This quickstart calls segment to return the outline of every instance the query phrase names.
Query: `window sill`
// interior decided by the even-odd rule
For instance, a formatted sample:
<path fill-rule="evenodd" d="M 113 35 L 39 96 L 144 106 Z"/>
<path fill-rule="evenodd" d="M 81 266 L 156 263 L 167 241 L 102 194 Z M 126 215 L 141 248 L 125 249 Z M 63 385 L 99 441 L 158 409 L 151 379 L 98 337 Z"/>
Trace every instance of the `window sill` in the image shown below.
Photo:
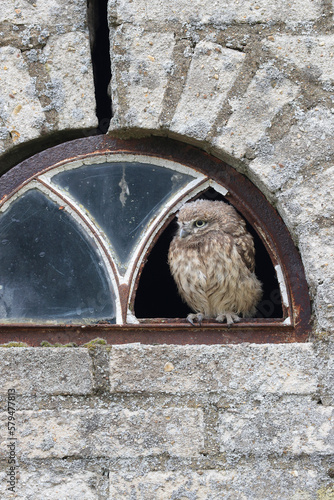
<path fill-rule="evenodd" d="M 102 323 L 94 325 L 43 325 L 13 324 L 0 327 L 0 343 L 17 342 L 25 342 L 31 346 L 39 346 L 43 340 L 53 344 L 57 343 L 66 344 L 73 341 L 78 345 L 84 344 L 97 337 L 105 339 L 108 344 L 140 343 L 145 344 L 208 344 L 265 343 L 280 343 L 303 342 L 307 341 L 309 336 L 309 329 L 307 325 L 287 325 L 282 318 L 267 319 L 261 318 L 253 318 L 231 325 L 204 320 L 201 325 L 193 326 L 184 319 L 155 318 L 153 319 L 141 319 L 139 324 L 132 324 L 122 325 Z"/>

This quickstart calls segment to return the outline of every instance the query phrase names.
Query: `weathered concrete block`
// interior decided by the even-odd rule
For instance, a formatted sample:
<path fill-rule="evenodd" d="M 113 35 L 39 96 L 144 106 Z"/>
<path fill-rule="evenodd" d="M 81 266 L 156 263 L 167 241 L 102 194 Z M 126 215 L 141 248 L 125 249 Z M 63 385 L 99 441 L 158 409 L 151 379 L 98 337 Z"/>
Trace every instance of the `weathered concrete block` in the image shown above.
<path fill-rule="evenodd" d="M 105 461 L 97 459 L 89 461 L 72 459 L 45 461 L 35 460 L 29 460 L 25 462 L 20 457 L 19 460 L 15 495 L 6 489 L 6 479 L 5 475 L 8 470 L 8 464 L 1 463 L 0 480 L 0 492 L 1 498 L 18 498 L 26 500 L 41 500 L 48 499 L 53 500 L 66 499 L 77 500 L 82 499 L 95 500 L 108 498 L 109 483 L 108 476 L 108 465 Z"/>
<path fill-rule="evenodd" d="M 334 216 L 334 166 L 313 168 L 307 177 L 298 179 L 290 188 L 282 190 L 278 195 L 278 202 L 279 210 L 285 214 L 285 222 L 291 231 L 299 233 L 304 228 L 310 224 L 310 218 L 312 218 L 313 227 L 321 221 L 323 226 L 331 227 Z M 283 164 L 280 168 L 284 168 Z"/>
<path fill-rule="evenodd" d="M 328 362 L 325 371 L 323 379 L 324 386 L 322 392 L 322 396 L 324 404 L 326 404 L 334 406 L 334 342 L 331 342 L 329 346 L 328 358 Z"/>
<path fill-rule="evenodd" d="M 217 44 L 205 41 L 198 43 L 193 54 L 183 92 L 177 106 L 170 128 L 171 131 L 199 139 L 205 139 L 215 121 L 228 92 L 231 88 L 238 76 L 241 70 L 245 55 L 237 51 L 224 48 Z"/>
<path fill-rule="evenodd" d="M 258 179 L 264 191 L 269 194 L 284 189 L 284 191 L 297 181 L 300 185 L 308 177 L 314 189 L 317 185 L 317 175 L 321 176 L 324 169 L 321 165 L 330 162 L 334 153 L 334 144 L 332 140 L 334 129 L 334 114 L 328 109 L 319 106 L 306 112 L 297 107 L 294 114 L 296 122 L 283 137 L 275 142 L 271 142 L 268 136 L 257 144 L 257 158 L 250 163 L 248 172 L 251 177 Z"/>
<path fill-rule="evenodd" d="M 240 98 L 230 99 L 230 103 L 233 112 L 227 124 L 218 129 L 219 134 L 213 141 L 216 147 L 228 152 L 234 156 L 241 158 L 249 147 L 255 149 L 259 140 L 264 136 L 266 131 L 271 125 L 271 121 L 280 111 L 286 104 L 292 102 L 296 96 L 299 88 L 293 83 L 285 78 L 270 62 L 263 68 L 258 71 L 248 88 L 244 97 Z"/>
<path fill-rule="evenodd" d="M 34 78 L 30 76 L 28 66 L 22 56 L 21 51 L 13 47 L 8 46 L 6 47 L 0 47 L 0 117 L 1 121 L 0 132 L 0 152 L 4 152 L 9 145 L 13 145 L 36 138 L 39 134 L 45 120 L 45 115 L 38 97 Z"/>
<path fill-rule="evenodd" d="M 0 16 L 0 22 L 8 22 L 14 25 L 27 25 L 27 28 L 33 28 L 37 29 L 42 26 L 51 30 L 57 28 L 59 33 L 64 32 L 70 26 L 71 30 L 75 30 L 84 28 L 86 24 L 86 4 L 85 0 L 72 0 L 70 3 L 65 0 L 48 0 L 47 2 L 43 0 L 36 0 L 30 3 L 23 0 L 18 0 L 14 3 L 10 0 L 2 0 Z"/>
<path fill-rule="evenodd" d="M 325 405 L 334 406 L 334 344 L 333 339 L 328 339 L 328 338 L 324 341 L 316 342 L 315 347 L 319 361 L 319 380 L 320 394 L 321 402 Z"/>
<path fill-rule="evenodd" d="M 238 393 L 261 394 L 269 393 L 282 394 L 313 394 L 316 390 L 317 384 L 316 360 L 311 344 L 257 345 L 203 346 L 143 346 L 127 345 L 114 346 L 110 355 L 110 376 L 111 390 L 117 392 L 139 392 L 192 393 L 199 394 L 214 391 L 232 394 Z"/>
<path fill-rule="evenodd" d="M 98 482 L 98 474 L 90 470 L 74 471 L 72 466 L 61 469 L 59 466 L 49 467 L 38 464 L 34 469 L 31 465 L 27 471 L 21 463 L 18 470 L 19 474 L 19 478 L 16 484 L 15 494 L 7 489 L 7 483 L 6 470 L 0 473 L 0 493 L 2 499 L 18 498 L 26 500 L 32 499 L 37 500 L 57 500 L 61 499 L 82 500 L 97 500 L 102 499 L 96 487 Z M 85 464 L 81 464 L 83 470 Z"/>
<path fill-rule="evenodd" d="M 334 65 L 329 62 L 333 60 L 334 48 L 334 35 L 321 36 L 315 36 L 303 35 L 299 36 L 281 35 L 271 35 L 264 44 L 273 54 L 276 58 L 283 59 L 285 62 L 292 63 L 305 72 L 305 79 L 326 81 L 334 79 Z"/>
<path fill-rule="evenodd" d="M 1 120 L 0 131 L 0 153 L 6 151 L 20 143 L 35 139 L 44 134 L 60 130 L 96 127 L 95 99 L 90 47 L 86 19 L 86 0 L 75 0 L 69 4 L 62 0 L 58 2 L 51 0 L 47 2 L 38 1 L 29 3 L 20 0 L 14 4 L 11 0 L 4 0 L 1 7 L 0 20 L 1 39 L 0 58 L 0 116 Z"/>
<path fill-rule="evenodd" d="M 333 321 L 334 317 L 333 305 L 334 283 L 334 261 L 333 256 L 334 252 L 333 248 L 334 240 L 334 227 L 321 227 L 317 224 L 312 224 L 299 228 L 299 244 L 302 252 L 306 273 L 312 294 L 316 301 L 316 311 L 318 322 L 317 329 L 324 331 L 334 329 Z"/>
<path fill-rule="evenodd" d="M 51 37 L 45 47 L 40 57 L 49 76 L 49 77 L 44 83 L 42 94 L 49 100 L 49 104 L 44 108 L 48 111 L 52 111 L 56 112 L 58 129 L 94 127 L 96 125 L 94 87 L 92 75 L 88 33 L 77 32 L 68 33 L 58 37 Z"/>
<path fill-rule="evenodd" d="M 118 28 L 114 34 L 113 41 L 112 75 L 111 88 L 114 115 L 110 125 L 110 130 L 121 128 L 135 127 L 147 129 L 159 129 L 159 117 L 162 111 L 163 100 L 169 74 L 173 71 L 173 60 L 172 55 L 175 42 L 173 33 L 155 32 L 146 33 L 141 29 L 126 26 Z M 126 45 L 127 50 L 123 51 Z"/>
<path fill-rule="evenodd" d="M 318 321 L 318 330 L 332 333 L 334 330 L 334 312 L 333 308 L 334 302 L 334 290 L 333 277 L 332 275 L 329 277 L 324 279 L 322 283 L 318 284 L 314 300 L 317 319 Z"/>
<path fill-rule="evenodd" d="M 148 410 L 141 409 L 132 411 L 120 406 L 115 405 L 107 409 L 88 409 L 55 411 L 51 410 L 29 411 L 16 411 L 17 435 L 17 452 L 23 459 L 44 458 L 59 458 L 71 456 L 78 457 L 134 457 L 168 453 L 172 456 L 197 456 L 204 446 L 204 429 L 202 409 L 174 408 L 160 408 L 156 405 Z M 4 440 L 0 446 L 0 457 L 6 458 L 8 449 Z M 5 415 L 1 417 L 4 426 Z"/>
<path fill-rule="evenodd" d="M 259 455 L 275 453 L 279 454 L 286 453 L 296 455 L 308 454 L 331 455 L 334 451 L 334 433 L 333 424 L 334 408 L 322 406 L 308 398 L 298 400 L 294 398 L 277 403 L 267 404 L 261 404 L 257 406 L 232 408 L 221 413 L 219 426 L 220 436 L 220 448 L 221 452 Z"/>
<path fill-rule="evenodd" d="M 150 2 L 149 6 L 144 2 L 137 0 L 130 2 L 123 0 L 109 0 L 109 15 L 110 21 L 120 23 L 131 22 L 141 24 L 150 21 L 164 23 L 177 23 L 188 22 L 203 27 L 210 25 L 218 26 L 230 24 L 234 22 L 245 23 L 254 23 L 270 21 L 282 21 L 290 24 L 299 22 L 304 24 L 308 21 L 315 20 L 321 16 L 321 6 L 318 2 L 294 0 L 287 4 L 284 0 L 274 1 L 263 1 L 256 4 L 250 0 L 231 2 L 227 0 L 221 1 L 195 0 L 191 2 L 183 2 L 182 7 L 177 0 L 173 0 L 167 4 L 161 0 L 155 0 Z"/>
<path fill-rule="evenodd" d="M 269 499 L 284 500 L 311 500 L 311 498 L 332 498 L 319 496 L 321 492 L 330 492 L 330 483 L 315 466 L 304 467 L 299 463 L 287 463 L 280 469 L 270 462 L 249 460 L 248 466 L 237 466 L 223 470 L 189 470 L 164 472 L 122 472 L 110 474 L 110 498 L 129 498 L 133 496 L 138 500 L 160 500 L 181 498 L 206 500 L 227 498 L 240 499 L 252 499 L 265 500 Z"/>
<path fill-rule="evenodd" d="M 22 395 L 39 394 L 87 394 L 91 392 L 93 384 L 92 375 L 92 363 L 87 349 L 61 348 L 51 348 L 39 349 L 18 347 L 20 348 L 0 348 L 0 378 L 2 382 L 0 392 L 3 394 L 7 393 L 8 389 L 15 389 L 16 393 Z"/>
<path fill-rule="evenodd" d="M 306 231 L 301 234 L 299 242 L 302 250 L 304 258 L 307 263 L 307 272 L 310 282 L 314 285 L 317 281 L 322 280 L 324 273 L 328 273 L 329 277 L 334 275 L 333 249 L 334 235 L 334 227 L 315 227 L 317 234 L 310 234 Z"/>

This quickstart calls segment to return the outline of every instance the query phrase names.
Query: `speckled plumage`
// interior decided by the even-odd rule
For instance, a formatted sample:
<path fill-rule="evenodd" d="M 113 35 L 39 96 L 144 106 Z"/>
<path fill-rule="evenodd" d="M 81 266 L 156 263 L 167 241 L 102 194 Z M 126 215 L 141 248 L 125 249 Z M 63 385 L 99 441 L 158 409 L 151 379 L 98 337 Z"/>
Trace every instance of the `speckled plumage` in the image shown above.
<path fill-rule="evenodd" d="M 255 263 L 255 253 L 253 239 L 247 230 L 245 222 L 238 214 L 232 206 L 220 201 L 198 200 L 186 204 L 179 210 L 178 221 L 179 228 L 170 245 L 168 257 L 170 269 L 182 298 L 196 314 L 188 314 L 188 320 L 192 323 L 196 321 L 201 322 L 203 318 L 214 318 L 218 321 L 230 323 L 240 320 L 240 316 L 250 317 L 255 314 L 256 306 L 262 295 L 261 284 L 254 273 Z"/>

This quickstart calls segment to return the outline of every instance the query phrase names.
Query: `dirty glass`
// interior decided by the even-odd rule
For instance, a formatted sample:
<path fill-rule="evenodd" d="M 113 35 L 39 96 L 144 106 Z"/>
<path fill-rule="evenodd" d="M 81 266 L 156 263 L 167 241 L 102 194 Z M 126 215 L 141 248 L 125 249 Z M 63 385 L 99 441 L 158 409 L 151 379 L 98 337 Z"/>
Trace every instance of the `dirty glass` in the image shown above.
<path fill-rule="evenodd" d="M 116 162 L 90 165 L 59 173 L 52 178 L 53 183 L 70 193 L 89 213 L 96 223 L 105 233 L 121 273 L 125 272 L 129 260 L 136 244 L 152 220 L 167 201 L 195 177 L 166 168 L 150 164 L 135 162 Z"/>
<path fill-rule="evenodd" d="M 58 205 L 36 189 L 28 191 L 10 205 L 8 209 L 0 215 L 0 318 L 11 321 L 18 320 L 22 321 L 55 320 L 59 322 L 73 323 L 92 322 L 104 319 L 114 322 L 115 308 L 111 288 L 104 264 L 92 240 L 86 236 L 78 223 Z"/>

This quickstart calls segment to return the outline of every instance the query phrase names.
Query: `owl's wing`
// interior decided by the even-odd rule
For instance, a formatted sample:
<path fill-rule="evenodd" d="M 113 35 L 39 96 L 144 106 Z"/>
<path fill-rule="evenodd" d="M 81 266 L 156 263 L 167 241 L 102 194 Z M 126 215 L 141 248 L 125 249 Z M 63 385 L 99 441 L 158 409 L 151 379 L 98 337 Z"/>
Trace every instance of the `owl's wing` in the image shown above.
<path fill-rule="evenodd" d="M 255 266 L 255 252 L 253 240 L 252 236 L 248 233 L 245 232 L 242 236 L 234 237 L 235 244 L 239 254 L 247 267 L 251 272 L 254 272 Z"/>
<path fill-rule="evenodd" d="M 237 214 L 234 212 L 230 214 L 228 222 L 224 226 L 224 232 L 228 233 L 232 239 L 234 243 L 239 254 L 247 268 L 252 272 L 254 272 L 255 266 L 255 252 L 253 239 L 249 232 L 247 231 L 245 221 Z"/>

